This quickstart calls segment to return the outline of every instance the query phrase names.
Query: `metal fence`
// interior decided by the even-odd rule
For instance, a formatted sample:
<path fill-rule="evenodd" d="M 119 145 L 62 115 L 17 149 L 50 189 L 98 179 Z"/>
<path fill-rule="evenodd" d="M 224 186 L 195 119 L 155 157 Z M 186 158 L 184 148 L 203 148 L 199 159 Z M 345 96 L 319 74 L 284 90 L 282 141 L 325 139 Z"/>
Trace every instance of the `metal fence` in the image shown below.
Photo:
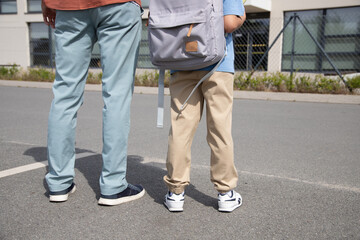
<path fill-rule="evenodd" d="M 337 69 L 343 74 L 347 73 L 360 72 L 360 7 L 354 8 L 330 10 L 319 10 L 299 12 L 286 12 L 284 19 L 270 19 L 266 18 L 248 19 L 241 29 L 237 30 L 234 34 L 235 62 L 235 66 L 237 70 L 262 70 L 291 71 L 333 74 L 337 73 Z M 269 38 L 270 32 L 271 25 L 272 39 Z"/>
<path fill-rule="evenodd" d="M 342 74 L 360 72 L 360 7 L 318 10 L 295 12 L 286 12 L 283 19 L 275 19 L 269 18 L 269 14 L 248 14 L 247 20 L 241 28 L 233 33 L 235 57 L 234 65 L 237 71 L 249 71 L 253 70 L 268 71 L 293 71 L 315 73 L 334 74 L 338 72 Z M 53 32 L 46 30 L 50 35 L 46 38 L 41 33 L 42 39 L 37 38 L 33 33 L 31 40 L 31 57 L 33 66 L 40 66 L 54 67 Z M 137 67 L 149 69 L 154 68 L 150 61 L 147 37 L 147 28 L 144 20 L 143 25 L 142 36 Z M 90 67 L 97 68 L 101 67 L 100 58 L 100 50 L 95 44 Z"/>
<path fill-rule="evenodd" d="M 247 19 L 242 27 L 233 33 L 233 40 L 235 57 L 234 64 L 236 70 L 252 70 L 266 51 L 268 47 L 269 43 L 269 33 L 270 19 L 266 17 L 260 17 L 259 18 Z M 267 57 L 262 61 L 260 69 L 267 71 Z M 276 23 L 281 25 L 281 22 Z"/>

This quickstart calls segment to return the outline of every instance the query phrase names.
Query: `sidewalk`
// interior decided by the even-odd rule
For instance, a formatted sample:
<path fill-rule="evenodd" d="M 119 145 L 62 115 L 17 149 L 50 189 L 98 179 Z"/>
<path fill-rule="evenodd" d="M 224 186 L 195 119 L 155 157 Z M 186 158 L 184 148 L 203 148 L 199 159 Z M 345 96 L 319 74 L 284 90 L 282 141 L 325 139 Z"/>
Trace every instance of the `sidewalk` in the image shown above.
<path fill-rule="evenodd" d="M 275 92 L 269 92 L 247 91 L 234 91 L 234 98 L 239 99 L 263 100 L 280 101 L 303 102 L 335 103 L 342 104 L 360 104 L 360 95 L 347 95 L 325 94 L 317 94 L 297 93 Z M 18 81 L 0 80 L 0 86 L 26 87 L 39 88 L 51 88 L 53 83 L 45 82 L 34 82 Z M 135 87 L 134 93 L 143 94 L 157 94 L 159 88 L 155 87 Z M 84 90 L 91 91 L 101 91 L 101 85 L 95 85 L 87 84 Z M 165 87 L 165 94 L 169 96 L 169 89 Z"/>

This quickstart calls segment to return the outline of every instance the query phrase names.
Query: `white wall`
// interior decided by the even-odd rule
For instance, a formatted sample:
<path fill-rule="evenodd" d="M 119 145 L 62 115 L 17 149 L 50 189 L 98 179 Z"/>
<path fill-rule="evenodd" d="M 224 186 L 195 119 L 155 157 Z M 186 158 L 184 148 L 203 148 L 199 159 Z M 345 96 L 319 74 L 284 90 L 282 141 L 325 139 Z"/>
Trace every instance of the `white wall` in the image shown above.
<path fill-rule="evenodd" d="M 0 65 L 17 64 L 24 68 L 30 66 L 29 34 L 28 25 L 27 23 L 32 22 L 42 22 L 42 14 L 33 14 L 27 13 L 27 0 L 17 0 L 17 14 L 0 14 Z"/>
<path fill-rule="evenodd" d="M 249 13 L 267 12 L 271 11 L 271 8 L 272 0 L 246 0 L 245 4 L 244 5 L 246 9 L 246 12 Z"/>

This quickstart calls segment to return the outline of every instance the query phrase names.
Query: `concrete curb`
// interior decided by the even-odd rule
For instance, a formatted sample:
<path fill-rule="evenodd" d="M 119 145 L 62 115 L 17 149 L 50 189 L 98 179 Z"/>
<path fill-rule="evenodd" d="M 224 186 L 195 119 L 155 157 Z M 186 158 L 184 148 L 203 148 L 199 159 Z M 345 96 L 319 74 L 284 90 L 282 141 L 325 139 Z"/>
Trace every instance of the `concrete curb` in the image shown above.
<path fill-rule="evenodd" d="M 234 91 L 234 98 L 239 99 L 263 100 L 280 101 L 305 102 L 333 103 L 344 104 L 360 104 L 360 95 L 352 95 L 318 94 L 296 93 L 274 92 L 243 91 Z M 51 88 L 53 83 L 45 82 L 32 82 L 22 81 L 0 80 L 0 86 L 24 87 L 41 88 Z M 134 93 L 141 94 L 158 94 L 158 87 L 135 87 Z M 85 88 L 86 91 L 101 91 L 101 85 L 97 85 L 87 84 Z M 168 95 L 170 94 L 168 88 L 165 88 L 164 94 Z"/>

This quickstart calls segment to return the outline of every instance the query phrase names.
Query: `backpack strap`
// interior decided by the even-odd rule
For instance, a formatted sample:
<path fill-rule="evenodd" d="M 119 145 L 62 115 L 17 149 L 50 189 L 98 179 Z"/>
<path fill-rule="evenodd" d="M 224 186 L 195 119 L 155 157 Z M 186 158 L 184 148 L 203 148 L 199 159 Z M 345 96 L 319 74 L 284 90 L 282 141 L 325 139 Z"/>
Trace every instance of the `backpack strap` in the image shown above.
<path fill-rule="evenodd" d="M 226 50 L 225 53 L 221 60 L 215 65 L 211 71 L 207 73 L 204 77 L 202 77 L 193 89 L 183 104 L 180 109 L 180 112 L 184 109 L 186 104 L 192 95 L 201 83 L 206 80 L 214 73 L 221 63 L 227 54 Z"/>
<path fill-rule="evenodd" d="M 165 69 L 160 69 L 159 73 L 158 86 L 158 102 L 157 121 L 157 128 L 163 128 L 164 109 L 164 83 L 165 73 Z"/>
<path fill-rule="evenodd" d="M 165 69 L 161 69 L 159 70 L 158 89 L 158 101 L 157 122 L 157 128 L 163 128 L 164 108 L 164 87 Z M 200 84 L 207 79 L 214 73 L 221 63 L 227 54 L 226 50 L 225 53 L 221 60 L 215 65 L 213 69 L 209 72 L 202 78 L 200 80 L 193 89 L 181 107 L 180 110 L 181 111 L 184 109 L 187 102 Z"/>

